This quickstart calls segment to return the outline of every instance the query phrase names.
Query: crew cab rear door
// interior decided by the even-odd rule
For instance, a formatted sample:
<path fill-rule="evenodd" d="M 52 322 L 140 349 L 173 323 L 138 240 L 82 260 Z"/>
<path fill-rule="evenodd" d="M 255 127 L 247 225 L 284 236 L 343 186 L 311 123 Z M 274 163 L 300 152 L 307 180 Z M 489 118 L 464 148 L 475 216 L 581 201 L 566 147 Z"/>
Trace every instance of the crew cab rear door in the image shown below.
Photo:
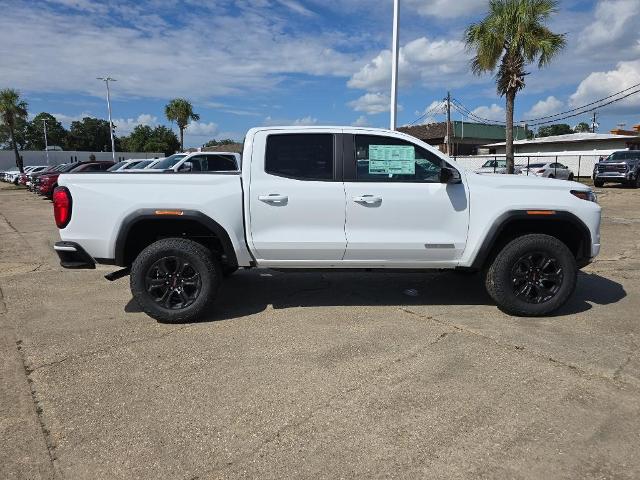
<path fill-rule="evenodd" d="M 247 237 L 259 264 L 273 266 L 290 266 L 292 262 L 302 265 L 325 261 L 338 261 L 342 259 L 346 248 L 345 225 L 345 194 L 342 180 L 341 149 L 341 130 L 331 129 L 277 130 L 279 129 L 257 131 L 253 140 L 249 188 L 249 225 Z"/>
<path fill-rule="evenodd" d="M 463 252 L 466 244 L 469 219 L 469 202 L 467 187 L 461 180 L 460 173 L 454 169 L 455 174 L 460 181 L 455 183 L 440 184 L 440 172 L 442 167 L 451 167 L 440 156 L 401 137 L 374 135 L 356 132 L 344 134 L 344 179 L 346 198 L 346 225 L 347 247 L 344 260 L 372 265 L 406 267 L 448 267 L 456 264 Z"/>

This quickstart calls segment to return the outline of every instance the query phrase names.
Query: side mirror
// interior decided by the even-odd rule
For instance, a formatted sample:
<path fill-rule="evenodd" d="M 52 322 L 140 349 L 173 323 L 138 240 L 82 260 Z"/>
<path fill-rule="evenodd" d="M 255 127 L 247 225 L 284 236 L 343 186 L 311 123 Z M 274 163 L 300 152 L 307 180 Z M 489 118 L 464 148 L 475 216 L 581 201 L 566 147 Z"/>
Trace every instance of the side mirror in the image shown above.
<path fill-rule="evenodd" d="M 454 170 L 448 167 L 442 167 L 440 171 L 440 183 L 446 184 L 453 183 L 459 183 L 460 179 L 458 173 Z"/>
<path fill-rule="evenodd" d="M 188 172 L 192 171 L 192 163 L 188 161 L 186 161 L 179 167 L 178 171 L 181 172 Z"/>

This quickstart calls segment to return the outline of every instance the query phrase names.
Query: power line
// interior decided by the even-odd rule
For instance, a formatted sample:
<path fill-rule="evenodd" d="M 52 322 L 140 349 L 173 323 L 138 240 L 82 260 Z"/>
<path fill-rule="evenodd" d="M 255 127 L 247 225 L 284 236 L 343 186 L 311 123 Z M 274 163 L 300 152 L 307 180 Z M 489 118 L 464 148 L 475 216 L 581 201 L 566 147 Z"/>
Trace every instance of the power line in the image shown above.
<path fill-rule="evenodd" d="M 584 105 L 562 112 L 551 115 L 535 118 L 531 119 L 521 120 L 521 122 L 533 122 L 546 119 L 555 117 L 574 112 L 574 111 L 581 110 L 585 108 L 599 103 L 619 95 L 635 88 L 640 87 L 640 83 L 639 83 L 632 86 L 608 96 Z M 601 107 L 595 107 L 596 109 Z M 621 98 L 626 98 L 625 96 Z M 589 111 L 594 109 L 590 109 Z"/>
<path fill-rule="evenodd" d="M 433 113 L 443 113 L 442 111 L 438 112 L 437 111 L 438 109 L 442 110 L 444 106 L 444 101 L 441 101 L 441 102 L 436 105 L 435 105 L 426 111 L 407 126 L 412 126 L 423 118 L 428 116 Z"/>

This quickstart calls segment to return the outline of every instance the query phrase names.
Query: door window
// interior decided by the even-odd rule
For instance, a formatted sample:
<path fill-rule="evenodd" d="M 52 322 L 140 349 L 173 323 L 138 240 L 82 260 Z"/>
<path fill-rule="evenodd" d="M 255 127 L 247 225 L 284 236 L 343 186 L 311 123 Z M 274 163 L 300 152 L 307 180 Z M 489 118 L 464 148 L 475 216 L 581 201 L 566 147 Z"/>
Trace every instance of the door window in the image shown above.
<path fill-rule="evenodd" d="M 234 171 L 238 170 L 235 160 L 231 155 L 199 155 L 190 158 L 187 162 L 191 162 L 192 172 L 209 172 L 230 171 Z"/>
<path fill-rule="evenodd" d="M 403 182 L 426 183 L 439 183 L 441 168 L 444 164 L 442 160 L 434 154 L 409 142 L 396 138 L 365 135 L 355 135 L 356 180 L 367 182 Z"/>
<path fill-rule="evenodd" d="M 332 180 L 334 167 L 334 142 L 332 134 L 283 134 L 281 135 L 268 135 L 267 140 L 265 166 L 265 172 L 273 175 L 302 180 Z"/>

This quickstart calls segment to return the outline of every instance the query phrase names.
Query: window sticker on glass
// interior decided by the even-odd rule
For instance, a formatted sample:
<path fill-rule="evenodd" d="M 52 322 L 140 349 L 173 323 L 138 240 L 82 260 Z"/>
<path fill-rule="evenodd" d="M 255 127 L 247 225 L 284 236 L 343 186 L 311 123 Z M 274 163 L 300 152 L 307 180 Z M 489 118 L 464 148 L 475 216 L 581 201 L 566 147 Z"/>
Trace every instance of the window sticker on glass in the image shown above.
<path fill-rule="evenodd" d="M 382 174 L 391 175 L 396 174 L 411 175 L 415 175 L 415 148 L 412 146 L 388 145 L 369 145 L 369 174 Z"/>

